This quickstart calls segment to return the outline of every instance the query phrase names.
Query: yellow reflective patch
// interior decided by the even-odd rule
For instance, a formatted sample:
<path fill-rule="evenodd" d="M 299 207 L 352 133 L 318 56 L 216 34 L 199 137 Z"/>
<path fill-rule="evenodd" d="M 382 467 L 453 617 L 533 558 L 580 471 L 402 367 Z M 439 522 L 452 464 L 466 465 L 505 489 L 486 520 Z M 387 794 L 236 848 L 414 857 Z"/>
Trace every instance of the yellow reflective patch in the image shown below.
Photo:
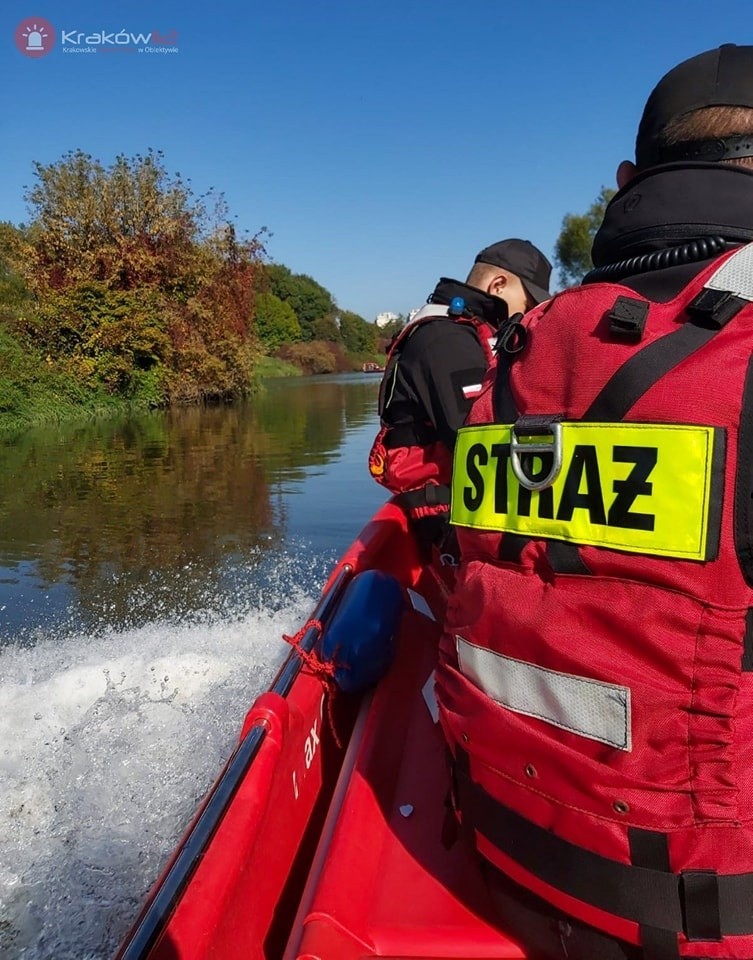
<path fill-rule="evenodd" d="M 451 523 L 486 530 L 511 532 L 537 538 L 557 539 L 639 553 L 698 560 L 706 560 L 713 460 L 716 427 L 665 424 L 564 422 L 562 426 L 562 468 L 552 485 L 540 491 L 528 491 L 515 477 L 510 462 L 511 425 L 487 425 L 460 428 L 455 449 L 452 488 Z M 549 455 L 528 454 L 527 475 L 540 474 L 548 468 Z"/>

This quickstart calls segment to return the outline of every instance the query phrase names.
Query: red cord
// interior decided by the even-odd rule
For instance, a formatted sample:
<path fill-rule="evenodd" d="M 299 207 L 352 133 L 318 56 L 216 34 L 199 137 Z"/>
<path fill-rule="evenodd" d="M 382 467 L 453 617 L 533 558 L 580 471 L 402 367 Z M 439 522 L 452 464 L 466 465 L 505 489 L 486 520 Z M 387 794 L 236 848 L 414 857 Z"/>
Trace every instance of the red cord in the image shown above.
<path fill-rule="evenodd" d="M 327 700 L 327 717 L 334 741 L 338 748 L 342 750 L 343 744 L 337 732 L 334 720 L 333 704 L 338 688 L 334 678 L 336 667 L 335 663 L 322 660 L 315 650 L 305 651 L 301 646 L 302 639 L 310 628 L 315 628 L 320 639 L 323 631 L 323 624 L 318 620 L 311 618 L 292 636 L 282 634 L 283 639 L 293 647 L 305 665 L 313 675 L 320 679 L 324 687 Z"/>

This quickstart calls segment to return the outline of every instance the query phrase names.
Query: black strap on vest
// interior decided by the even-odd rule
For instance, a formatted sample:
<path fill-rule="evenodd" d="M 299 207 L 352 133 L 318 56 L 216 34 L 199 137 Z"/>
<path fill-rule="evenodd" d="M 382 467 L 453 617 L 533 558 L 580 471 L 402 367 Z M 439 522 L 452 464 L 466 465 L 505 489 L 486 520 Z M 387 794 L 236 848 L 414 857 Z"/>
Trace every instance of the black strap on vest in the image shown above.
<path fill-rule="evenodd" d="M 571 843 L 538 826 L 494 799 L 469 776 L 467 754 L 458 748 L 455 760 L 455 781 L 458 805 L 465 824 L 478 831 L 501 852 L 547 884 L 578 900 L 647 928 L 675 935 L 682 932 L 691 941 L 718 941 L 724 936 L 753 936 L 753 874 L 719 875 L 712 871 L 694 870 L 674 874 L 661 867 L 621 863 Z"/>
<path fill-rule="evenodd" d="M 753 608 L 749 608 L 746 613 L 745 624 L 745 629 L 743 641 L 743 650 L 741 668 L 741 672 L 749 672 L 753 671 Z"/>
<path fill-rule="evenodd" d="M 509 379 L 511 364 L 511 356 L 505 353 L 499 353 L 497 369 L 493 390 L 493 409 L 495 422 L 505 424 L 515 423 L 519 414 L 511 393 Z"/>
<path fill-rule="evenodd" d="M 688 319 L 675 331 L 656 340 L 634 353 L 607 382 L 581 418 L 583 422 L 621 422 L 640 397 L 665 375 L 709 341 L 749 302 L 728 292 L 704 288 L 687 307 Z M 493 396 L 495 420 L 501 423 L 515 423 L 518 416 L 509 388 L 510 359 L 501 353 Z M 742 544 L 750 544 L 747 557 L 740 557 L 748 583 L 753 584 L 753 500 L 749 497 L 745 504 L 736 503 L 735 526 L 739 556 Z M 588 568 L 580 556 L 578 545 L 568 541 L 548 541 L 547 557 L 554 573 L 588 573 Z M 510 535 L 505 533 L 502 546 L 506 554 L 499 559 L 517 560 L 529 538 L 519 536 L 505 548 L 504 542 Z M 746 379 L 746 393 L 751 401 L 743 409 L 753 424 L 753 380 L 749 372 L 750 386 Z M 743 458 L 753 479 L 753 444 L 747 443 Z M 627 316 L 625 304 L 620 302 L 631 298 L 618 297 L 612 312 Z M 636 319 L 641 312 L 636 305 L 631 314 Z M 740 529 L 743 525 L 749 528 L 744 535 Z M 639 326 L 638 320 L 634 319 L 634 327 Z M 635 300 L 634 305 L 646 302 Z"/>
<path fill-rule="evenodd" d="M 704 288 L 687 308 L 688 318 L 677 330 L 654 341 L 632 355 L 616 372 L 602 389 L 581 418 L 585 422 L 617 422 L 622 421 L 639 398 L 675 367 L 711 340 L 748 301 L 728 293 Z M 578 546 L 571 542 L 563 542 L 556 552 L 548 550 L 548 560 L 557 574 L 573 572 L 580 561 Z M 750 515 L 753 526 L 753 511 Z"/>
<path fill-rule="evenodd" d="M 704 289 L 687 308 L 688 318 L 677 330 L 654 341 L 632 355 L 616 372 L 593 401 L 581 419 L 592 422 L 614 422 L 622 420 L 642 395 L 669 372 L 715 336 L 748 301 L 724 292 Z M 711 299 L 708 294 L 718 295 Z"/>
<path fill-rule="evenodd" d="M 403 507 L 409 509 L 414 509 L 419 507 L 440 505 L 447 506 L 450 504 L 450 489 L 447 485 L 432 484 L 428 484 L 422 488 L 397 495 L 395 499 Z"/>
<path fill-rule="evenodd" d="M 497 423 L 510 424 L 515 423 L 518 417 L 518 412 L 511 394 L 509 380 L 511 357 L 508 353 L 500 352 L 498 356 L 498 363 L 497 372 L 493 388 L 493 406 L 494 418 Z M 498 559 L 513 563 L 519 563 L 523 549 L 530 540 L 527 536 L 511 533 L 503 533 L 501 540 Z"/>
<path fill-rule="evenodd" d="M 547 545 L 547 559 L 553 571 L 560 574 L 588 575 L 592 572 L 580 554 L 577 545 L 567 541 L 548 540 Z"/>
<path fill-rule="evenodd" d="M 636 866 L 671 873 L 667 834 L 631 827 L 628 832 L 631 861 Z M 644 960 L 679 960 L 678 940 L 675 933 L 643 924 L 640 928 L 640 935 Z"/>
<path fill-rule="evenodd" d="M 737 461 L 737 474 L 735 480 L 734 537 L 736 551 L 743 575 L 748 586 L 753 586 L 753 356 L 749 361 L 744 385 L 738 438 Z"/>
<path fill-rule="evenodd" d="M 507 532 L 502 535 L 498 553 L 498 559 L 505 562 L 516 563 L 520 562 L 522 552 L 527 543 L 530 542 L 530 538 L 521 534 Z"/>
<path fill-rule="evenodd" d="M 427 446 L 438 439 L 436 431 L 432 425 L 425 423 L 412 422 L 389 425 L 385 433 L 382 441 L 386 449 L 392 449 L 400 447 L 419 446 Z"/>

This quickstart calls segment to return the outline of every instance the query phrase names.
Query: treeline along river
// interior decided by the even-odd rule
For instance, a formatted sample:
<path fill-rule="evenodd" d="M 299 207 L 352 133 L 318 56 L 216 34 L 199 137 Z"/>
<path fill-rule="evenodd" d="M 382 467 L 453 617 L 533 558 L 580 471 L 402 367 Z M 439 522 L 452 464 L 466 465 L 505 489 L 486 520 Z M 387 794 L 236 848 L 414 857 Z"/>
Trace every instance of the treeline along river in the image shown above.
<path fill-rule="evenodd" d="M 280 634 L 292 631 L 311 608 L 330 566 L 385 497 L 367 473 L 367 454 L 377 427 L 378 376 L 346 375 L 269 382 L 263 395 L 242 406 L 170 411 L 121 422 L 105 421 L 36 430 L 0 446 L 0 957 L 74 959 L 111 958 L 151 883 L 231 749 L 250 698 L 265 687 L 288 649 Z"/>

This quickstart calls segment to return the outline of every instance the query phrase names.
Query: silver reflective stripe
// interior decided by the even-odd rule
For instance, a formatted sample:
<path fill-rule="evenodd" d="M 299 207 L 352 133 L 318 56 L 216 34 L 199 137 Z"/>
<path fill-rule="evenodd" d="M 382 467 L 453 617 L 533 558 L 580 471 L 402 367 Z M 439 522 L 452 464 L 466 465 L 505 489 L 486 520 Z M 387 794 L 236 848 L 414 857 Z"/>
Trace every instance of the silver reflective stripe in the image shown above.
<path fill-rule="evenodd" d="M 705 288 L 730 292 L 743 299 L 753 300 L 753 244 L 747 244 L 732 254 L 710 278 L 705 285 Z"/>
<path fill-rule="evenodd" d="M 534 664 L 510 658 L 468 642 L 456 635 L 456 648 L 462 673 L 490 698 L 511 711 L 533 717 L 569 731 L 625 751 L 631 751 L 630 704 L 630 688 L 546 669 Z"/>

